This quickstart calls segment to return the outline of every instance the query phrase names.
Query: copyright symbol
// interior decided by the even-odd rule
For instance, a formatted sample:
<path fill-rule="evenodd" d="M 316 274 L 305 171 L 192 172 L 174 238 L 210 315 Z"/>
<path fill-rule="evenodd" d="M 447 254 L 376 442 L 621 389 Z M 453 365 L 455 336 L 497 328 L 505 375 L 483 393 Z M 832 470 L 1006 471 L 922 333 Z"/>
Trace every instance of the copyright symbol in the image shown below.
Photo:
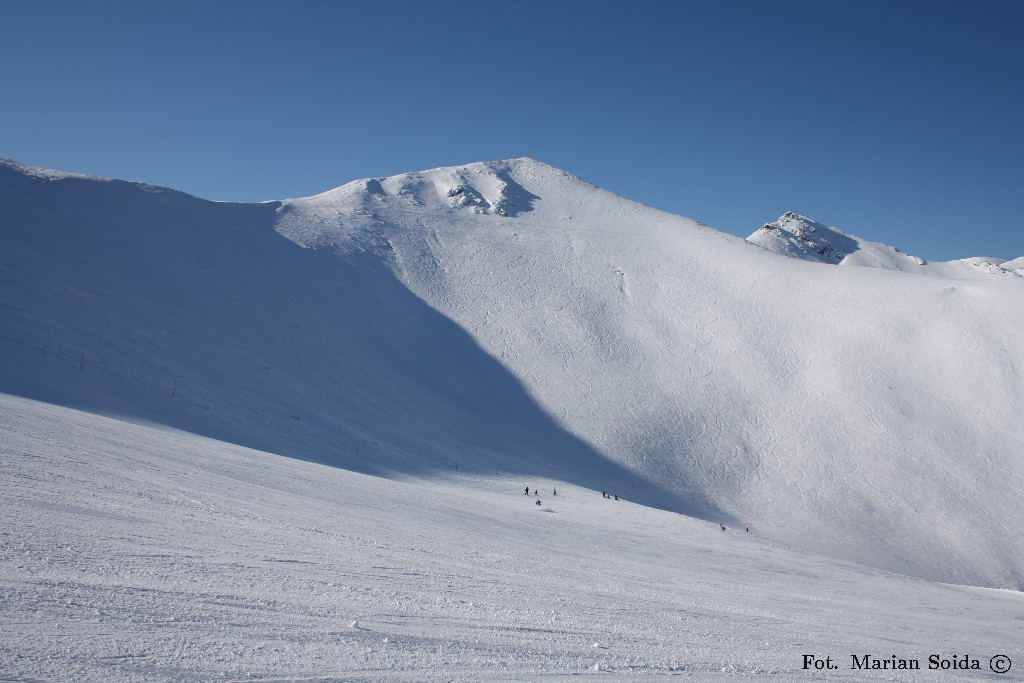
<path fill-rule="evenodd" d="M 990 668 L 993 672 L 1000 673 L 1004 673 L 1008 672 L 1012 665 L 1011 659 L 1004 655 L 998 655 L 990 658 Z"/>

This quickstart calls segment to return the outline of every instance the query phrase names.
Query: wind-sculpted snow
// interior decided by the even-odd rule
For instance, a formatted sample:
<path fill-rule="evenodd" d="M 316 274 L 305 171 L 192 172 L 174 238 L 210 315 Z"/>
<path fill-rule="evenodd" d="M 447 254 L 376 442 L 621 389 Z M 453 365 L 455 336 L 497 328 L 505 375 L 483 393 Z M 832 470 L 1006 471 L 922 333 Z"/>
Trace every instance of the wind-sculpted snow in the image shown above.
<path fill-rule="evenodd" d="M 804 655 L 830 656 L 840 669 L 827 672 L 827 681 L 924 680 L 945 683 L 1019 679 L 1021 594 L 930 583 L 786 548 L 749 533 L 615 500 L 583 487 L 559 484 L 555 497 L 546 477 L 457 476 L 412 482 L 391 481 L 258 452 L 167 429 L 153 429 L 0 394 L 0 577 L 0 680 L 96 683 L 195 681 L 409 681 L 590 680 L 783 681 L 826 680 L 820 672 L 804 669 Z M 851 670 L 851 654 L 920 659 L 923 670 L 909 673 Z M 927 670 L 930 655 L 978 658 L 985 671 Z M 1015 664 L 1008 677 L 991 678 L 987 663 L 1000 654 Z M 521 492 L 527 482 L 539 487 L 543 505 Z"/>
<path fill-rule="evenodd" d="M 1023 280 L 1014 276 L 959 281 L 876 268 L 843 268 L 783 257 L 698 223 L 633 203 L 536 161 L 520 159 L 357 181 L 314 197 L 260 205 L 216 204 L 124 183 L 43 179 L 7 170 L 2 185 L 4 319 L 0 389 L 38 399 L 167 424 L 234 443 L 371 472 L 421 476 L 470 471 L 543 474 L 708 519 L 748 523 L 762 535 L 813 550 L 921 577 L 991 586 L 1024 588 L 1024 535 L 1016 521 L 1022 516 L 1024 372 Z"/>

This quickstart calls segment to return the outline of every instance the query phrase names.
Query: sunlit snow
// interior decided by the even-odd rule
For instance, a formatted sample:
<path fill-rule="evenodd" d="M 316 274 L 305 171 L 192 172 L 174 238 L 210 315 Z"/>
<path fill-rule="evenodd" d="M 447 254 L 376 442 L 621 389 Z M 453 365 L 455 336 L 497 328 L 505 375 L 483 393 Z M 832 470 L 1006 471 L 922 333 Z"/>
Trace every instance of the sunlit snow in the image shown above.
<path fill-rule="evenodd" d="M 0 163 L 0 410 L 3 530 L 0 680 L 490 680 L 591 677 L 802 680 L 811 675 L 861 681 L 848 656 L 1006 655 L 1019 661 L 1024 579 L 1024 466 L 1024 287 L 1019 260 L 977 259 L 933 265 L 790 213 L 747 241 L 622 198 L 538 161 L 518 159 L 356 181 L 314 197 L 250 205 L 208 202 L 168 189 Z M 842 658 L 843 670 L 809 675 L 800 664 L 805 653 Z M 970 680 L 941 670 L 928 680 Z"/>

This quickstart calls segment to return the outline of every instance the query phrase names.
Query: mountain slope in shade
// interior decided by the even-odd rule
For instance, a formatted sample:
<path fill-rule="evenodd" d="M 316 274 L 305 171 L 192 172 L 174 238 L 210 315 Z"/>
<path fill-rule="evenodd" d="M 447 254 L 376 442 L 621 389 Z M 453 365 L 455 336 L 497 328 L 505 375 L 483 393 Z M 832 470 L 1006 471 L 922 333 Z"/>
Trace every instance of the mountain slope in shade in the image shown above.
<path fill-rule="evenodd" d="M 371 473 L 423 477 L 504 472 L 571 482 L 711 520 L 743 523 L 778 541 L 926 578 L 1005 587 L 1024 587 L 1024 533 L 1014 521 L 1021 516 L 1024 323 L 1011 313 L 1024 303 L 1022 280 L 1012 276 L 958 282 L 876 268 L 836 268 L 780 256 L 696 222 L 626 200 L 540 162 L 517 158 L 357 181 L 314 197 L 253 205 L 211 203 L 172 191 L 129 183 L 29 174 L 12 165 L 0 166 L 3 308 L 1 390 L 40 400 L 169 425 L 234 443 Z"/>
<path fill-rule="evenodd" d="M 1024 257 L 1012 260 L 984 257 L 973 257 L 947 262 L 928 262 L 919 257 L 903 253 L 898 248 L 885 244 L 862 239 L 792 212 L 788 212 L 774 222 L 766 224 L 750 236 L 747 241 L 778 254 L 810 261 L 834 264 L 877 268 L 959 279 L 985 279 L 991 277 L 1024 277 Z"/>

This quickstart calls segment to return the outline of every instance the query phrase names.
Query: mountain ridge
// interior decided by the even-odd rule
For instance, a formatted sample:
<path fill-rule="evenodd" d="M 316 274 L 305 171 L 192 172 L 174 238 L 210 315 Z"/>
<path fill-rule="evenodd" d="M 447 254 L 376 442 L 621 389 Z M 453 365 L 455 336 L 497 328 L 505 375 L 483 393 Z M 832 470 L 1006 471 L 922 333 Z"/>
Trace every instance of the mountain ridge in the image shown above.
<path fill-rule="evenodd" d="M 1019 516 L 1022 475 L 1017 453 L 1024 436 L 1016 419 L 1024 402 L 1020 323 L 1004 316 L 1022 301 L 1017 282 L 919 277 L 877 268 L 831 268 L 771 253 L 711 227 L 622 198 L 545 164 L 522 159 L 442 168 L 350 183 L 312 197 L 259 204 L 217 203 L 130 185 L 7 173 L 0 176 L 0 218 L 6 242 L 0 280 L 5 292 L 0 391 L 84 409 L 145 419 L 263 450 L 383 475 L 429 477 L 470 470 L 543 474 L 700 517 L 748 523 L 760 533 L 793 545 L 925 578 L 1008 587 L 1022 586 L 1024 538 L 1008 521 Z"/>

